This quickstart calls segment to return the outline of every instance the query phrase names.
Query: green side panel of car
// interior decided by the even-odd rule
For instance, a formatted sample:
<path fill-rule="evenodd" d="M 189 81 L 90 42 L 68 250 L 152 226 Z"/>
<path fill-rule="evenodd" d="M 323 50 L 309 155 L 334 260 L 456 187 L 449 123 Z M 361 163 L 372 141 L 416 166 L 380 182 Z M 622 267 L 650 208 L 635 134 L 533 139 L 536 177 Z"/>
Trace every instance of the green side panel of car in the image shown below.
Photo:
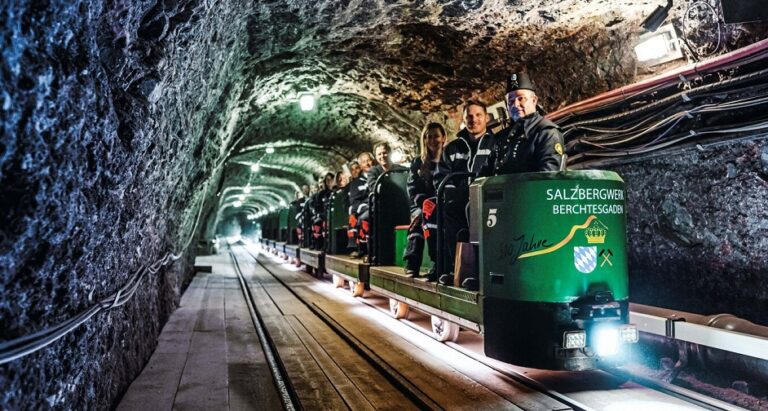
<path fill-rule="evenodd" d="M 325 255 L 325 266 L 326 270 L 338 273 L 352 277 L 362 281 L 367 281 L 368 266 L 364 264 L 359 264 L 341 256 Z"/>
<path fill-rule="evenodd" d="M 535 302 L 569 302 L 581 296 L 599 291 L 611 291 L 617 300 L 627 299 L 628 293 L 626 243 L 625 192 L 623 180 L 614 172 L 594 170 L 507 175 L 480 179 L 473 184 L 473 222 L 480 222 L 479 233 L 481 285 L 483 295 L 515 300 Z"/>
<path fill-rule="evenodd" d="M 407 240 L 408 232 L 407 228 L 395 229 L 395 261 L 397 266 L 405 267 L 405 261 L 403 258 L 404 253 L 407 246 Z M 432 262 L 428 254 L 427 246 L 425 241 L 424 249 L 422 255 L 422 262 L 420 271 L 423 273 L 428 271 L 432 267 Z"/>

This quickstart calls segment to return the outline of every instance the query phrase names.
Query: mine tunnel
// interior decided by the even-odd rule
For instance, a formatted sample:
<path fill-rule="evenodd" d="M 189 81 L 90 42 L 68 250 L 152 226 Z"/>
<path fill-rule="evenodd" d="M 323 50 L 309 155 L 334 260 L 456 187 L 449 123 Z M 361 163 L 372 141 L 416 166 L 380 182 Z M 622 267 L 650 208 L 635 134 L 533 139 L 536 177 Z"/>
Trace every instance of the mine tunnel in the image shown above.
<path fill-rule="evenodd" d="M 134 2 L 6 1 L 0 10 L 2 25 L 0 185 L 0 409 L 450 409 L 454 408 L 531 409 L 768 408 L 768 72 L 768 12 L 761 0 L 617 0 L 243 1 L 153 0 Z M 541 115 L 556 125 L 563 138 L 564 163 L 559 173 L 609 173 L 620 177 L 626 240 L 626 290 L 623 303 L 611 305 L 617 295 L 600 291 L 577 301 L 594 316 L 614 309 L 638 330 L 627 361 L 608 370 L 548 371 L 487 359 L 489 338 L 511 338 L 512 331 L 492 331 L 491 322 L 506 324 L 521 336 L 534 332 L 493 309 L 483 290 L 510 280 L 510 273 L 489 272 L 478 292 L 433 281 L 399 280 L 403 270 L 387 274 L 383 258 L 352 262 L 295 242 L 285 230 L 291 204 L 330 173 L 348 173 L 350 162 L 379 143 L 388 143 L 392 160 L 406 166 L 420 155 L 421 132 L 429 121 L 443 124 L 449 143 L 465 128 L 469 100 L 485 102 L 489 132 L 514 126 L 507 103 L 509 75 L 523 72 L 533 81 Z M 580 250 L 593 250 L 591 270 L 619 266 L 620 258 L 597 246 L 606 232 L 598 230 Z M 376 219 L 379 234 L 394 242 L 408 221 L 387 225 Z M 489 245 L 469 239 L 464 245 L 479 258 Z M 565 310 L 580 324 L 590 321 L 582 306 Z M 661 393 L 639 397 L 616 393 L 627 387 Z M 568 340 L 558 339 L 551 355 L 566 355 Z M 450 329 L 446 344 L 426 337 Z M 364 267 L 371 279 L 343 274 Z M 492 227 L 497 221 L 483 215 L 478 226 Z"/>

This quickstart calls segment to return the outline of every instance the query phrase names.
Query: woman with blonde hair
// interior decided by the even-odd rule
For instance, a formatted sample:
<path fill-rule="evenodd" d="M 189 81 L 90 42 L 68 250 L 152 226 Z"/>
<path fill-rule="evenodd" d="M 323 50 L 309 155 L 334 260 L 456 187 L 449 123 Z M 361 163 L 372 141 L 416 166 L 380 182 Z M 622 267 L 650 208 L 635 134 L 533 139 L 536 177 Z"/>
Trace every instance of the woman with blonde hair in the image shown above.
<path fill-rule="evenodd" d="M 447 137 L 446 131 L 442 124 L 435 122 L 429 122 L 422 130 L 420 141 L 420 156 L 411 161 L 407 186 L 408 194 L 411 201 L 411 222 L 408 233 L 408 240 L 405 252 L 403 257 L 406 263 L 405 268 L 405 274 L 410 277 L 420 276 L 425 239 L 428 247 L 428 254 L 433 264 L 427 275 L 429 281 L 437 281 L 434 263 L 436 259 L 436 228 L 434 211 L 435 207 L 435 188 L 433 184 L 433 175 L 437 168 Z"/>

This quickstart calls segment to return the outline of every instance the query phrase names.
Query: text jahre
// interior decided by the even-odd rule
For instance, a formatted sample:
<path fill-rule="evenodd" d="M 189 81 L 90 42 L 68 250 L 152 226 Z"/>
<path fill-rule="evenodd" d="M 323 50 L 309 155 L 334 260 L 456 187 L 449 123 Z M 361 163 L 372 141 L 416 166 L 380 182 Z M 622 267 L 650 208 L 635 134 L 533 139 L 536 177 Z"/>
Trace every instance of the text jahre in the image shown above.
<path fill-rule="evenodd" d="M 511 257 L 513 263 L 516 262 L 519 256 L 525 253 L 543 248 L 546 248 L 551 246 L 546 239 L 536 239 L 535 234 L 531 234 L 530 238 L 526 240 L 526 233 L 518 237 L 514 238 L 512 244 L 503 247 L 501 255 L 505 257 Z"/>

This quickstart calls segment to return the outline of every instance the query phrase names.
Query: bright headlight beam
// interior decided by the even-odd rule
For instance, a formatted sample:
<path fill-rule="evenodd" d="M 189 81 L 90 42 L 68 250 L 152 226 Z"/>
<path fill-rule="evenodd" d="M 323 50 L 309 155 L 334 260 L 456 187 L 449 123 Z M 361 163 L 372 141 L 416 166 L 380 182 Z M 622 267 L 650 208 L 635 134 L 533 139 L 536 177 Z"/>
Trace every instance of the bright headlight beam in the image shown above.
<path fill-rule="evenodd" d="M 618 353 L 619 345 L 619 332 L 617 328 L 611 327 L 599 327 L 594 330 L 593 338 L 595 350 L 598 356 L 605 357 L 615 355 Z"/>

